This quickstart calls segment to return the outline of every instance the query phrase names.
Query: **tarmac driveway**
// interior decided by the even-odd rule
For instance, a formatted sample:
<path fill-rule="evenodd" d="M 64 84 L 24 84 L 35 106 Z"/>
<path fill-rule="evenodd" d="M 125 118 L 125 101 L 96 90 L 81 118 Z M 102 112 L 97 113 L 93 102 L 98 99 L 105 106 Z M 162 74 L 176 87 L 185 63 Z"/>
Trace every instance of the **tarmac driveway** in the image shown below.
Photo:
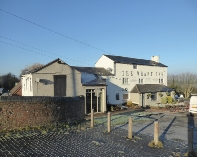
<path fill-rule="evenodd" d="M 159 137 L 162 141 L 165 140 L 170 140 L 182 142 L 188 142 L 188 127 L 191 127 L 195 125 L 191 123 L 193 118 L 194 122 L 197 122 L 197 118 L 188 117 L 186 114 L 187 113 L 173 113 L 175 114 L 169 113 L 159 113 L 154 112 L 151 114 L 144 117 L 148 117 L 147 118 L 147 120 L 140 120 L 144 118 L 143 116 L 139 116 L 139 120 L 137 123 L 137 121 L 133 123 L 133 131 L 138 134 L 139 133 L 145 134 L 148 135 L 153 136 L 154 130 L 154 121 L 158 120 L 159 124 L 159 133 L 160 137 Z M 125 125 L 120 128 L 122 128 L 127 130 L 128 126 L 129 125 Z"/>

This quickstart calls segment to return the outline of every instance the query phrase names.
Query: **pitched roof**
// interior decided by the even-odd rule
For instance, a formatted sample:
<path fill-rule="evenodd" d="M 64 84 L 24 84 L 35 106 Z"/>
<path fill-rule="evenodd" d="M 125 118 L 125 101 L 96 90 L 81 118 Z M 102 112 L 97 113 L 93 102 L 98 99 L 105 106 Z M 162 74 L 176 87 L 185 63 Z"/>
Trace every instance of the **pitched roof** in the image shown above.
<path fill-rule="evenodd" d="M 169 92 L 173 91 L 172 89 L 164 85 L 158 84 L 136 84 L 132 90 L 131 89 L 130 93 L 144 93 L 159 92 Z"/>
<path fill-rule="evenodd" d="M 19 83 L 10 90 L 10 94 L 13 95 L 15 95 L 18 91 L 22 89 L 21 80 Z"/>
<path fill-rule="evenodd" d="M 107 85 L 105 80 L 98 78 L 93 80 L 92 81 L 83 83 L 83 86 L 106 86 Z"/>
<path fill-rule="evenodd" d="M 29 73 L 34 73 L 39 71 L 52 64 L 56 62 L 60 63 L 61 64 L 66 64 L 67 65 L 65 62 L 58 58 L 56 59 L 41 67 L 31 70 Z"/>
<path fill-rule="evenodd" d="M 70 66 L 73 68 L 79 71 L 79 72 L 92 74 L 100 76 L 109 76 L 114 75 L 110 73 L 110 72 L 103 68 L 97 67 L 82 67 Z"/>
<path fill-rule="evenodd" d="M 156 62 L 151 60 L 140 59 L 125 57 L 120 56 L 106 55 L 104 53 L 104 55 L 112 60 L 116 63 L 128 64 L 132 64 L 143 65 L 154 66 L 167 67 L 167 66 L 161 63 Z"/>

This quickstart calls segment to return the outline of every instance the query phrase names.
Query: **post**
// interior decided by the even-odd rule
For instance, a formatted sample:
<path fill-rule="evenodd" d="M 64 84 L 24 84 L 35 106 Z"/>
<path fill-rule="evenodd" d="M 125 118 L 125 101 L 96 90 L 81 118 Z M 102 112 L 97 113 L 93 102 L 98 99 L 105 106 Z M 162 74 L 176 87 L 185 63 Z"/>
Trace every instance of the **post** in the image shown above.
<path fill-rule="evenodd" d="M 94 126 L 94 109 L 91 109 L 91 128 L 95 127 Z"/>
<path fill-rule="evenodd" d="M 108 112 L 108 132 L 112 131 L 111 130 L 111 112 Z"/>
<path fill-rule="evenodd" d="M 129 117 L 128 130 L 128 138 L 131 139 L 132 139 L 132 117 Z"/>
<path fill-rule="evenodd" d="M 188 128 L 188 152 L 189 154 L 193 154 L 193 127 L 189 127 L 191 128 Z"/>
<path fill-rule="evenodd" d="M 158 121 L 155 121 L 154 124 L 154 144 L 157 145 L 158 145 L 159 139 L 159 125 Z"/>

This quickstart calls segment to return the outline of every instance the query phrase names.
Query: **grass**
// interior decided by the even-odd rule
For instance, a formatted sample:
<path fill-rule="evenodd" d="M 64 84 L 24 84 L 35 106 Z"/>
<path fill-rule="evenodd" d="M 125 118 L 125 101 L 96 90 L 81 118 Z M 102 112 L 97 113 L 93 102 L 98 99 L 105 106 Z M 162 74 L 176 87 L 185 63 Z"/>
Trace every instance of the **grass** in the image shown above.
<path fill-rule="evenodd" d="M 154 141 L 153 139 L 152 141 L 148 143 L 148 146 L 154 148 L 152 147 L 157 148 L 163 148 L 163 145 L 161 141 L 158 141 L 158 142 L 157 146 Z"/>

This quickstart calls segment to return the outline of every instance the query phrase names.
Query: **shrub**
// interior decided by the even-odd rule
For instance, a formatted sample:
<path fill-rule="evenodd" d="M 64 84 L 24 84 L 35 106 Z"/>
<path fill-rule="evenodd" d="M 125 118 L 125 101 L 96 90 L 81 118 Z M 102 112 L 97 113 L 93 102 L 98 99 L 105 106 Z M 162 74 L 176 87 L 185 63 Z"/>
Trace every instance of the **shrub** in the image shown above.
<path fill-rule="evenodd" d="M 170 96 L 166 96 L 166 99 L 167 103 L 172 103 L 173 102 L 173 98 Z"/>
<path fill-rule="evenodd" d="M 126 106 L 131 107 L 133 107 L 132 101 L 127 101 L 127 102 Z"/>

